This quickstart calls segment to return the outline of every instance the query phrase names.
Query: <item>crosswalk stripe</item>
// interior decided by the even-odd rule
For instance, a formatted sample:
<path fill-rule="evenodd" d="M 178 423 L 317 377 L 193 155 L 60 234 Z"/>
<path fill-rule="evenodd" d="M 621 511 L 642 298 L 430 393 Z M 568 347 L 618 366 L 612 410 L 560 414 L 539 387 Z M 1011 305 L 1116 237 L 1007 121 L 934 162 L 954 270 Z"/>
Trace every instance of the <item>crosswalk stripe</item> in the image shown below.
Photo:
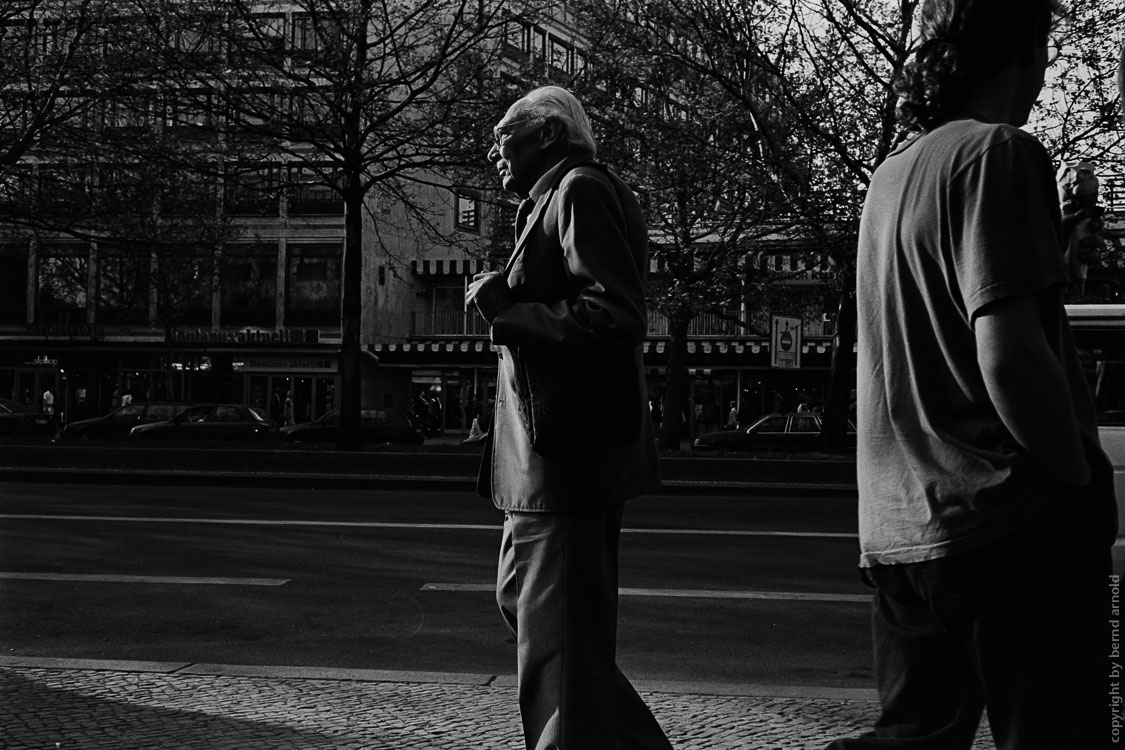
<path fill-rule="evenodd" d="M 799 592 L 680 589 L 619 588 L 619 596 L 719 599 L 764 600 L 850 603 L 870 603 L 872 597 L 868 594 L 842 594 Z M 492 584 L 454 583 L 427 583 L 420 590 L 425 591 L 476 592 L 492 592 L 496 587 Z"/>
<path fill-rule="evenodd" d="M 357 528 L 471 531 L 487 531 L 498 532 L 502 527 L 497 524 L 475 524 L 396 522 L 324 521 L 316 520 L 232 519 L 220 518 L 110 516 L 84 515 L 17 514 L 0 514 L 0 520 L 42 520 L 92 522 L 198 524 L 238 526 L 242 525 L 292 527 Z M 638 528 L 629 527 L 621 529 L 623 534 L 656 535 L 760 537 L 785 537 L 839 539 L 855 539 L 859 536 L 854 533 L 733 529 L 702 529 Z"/>
<path fill-rule="evenodd" d="M 0 579 L 75 582 L 164 584 L 181 585 L 232 585 L 255 586 L 279 586 L 289 583 L 292 579 L 255 578 L 211 577 L 157 576 L 129 575 L 40 573 L 0 572 Z"/>

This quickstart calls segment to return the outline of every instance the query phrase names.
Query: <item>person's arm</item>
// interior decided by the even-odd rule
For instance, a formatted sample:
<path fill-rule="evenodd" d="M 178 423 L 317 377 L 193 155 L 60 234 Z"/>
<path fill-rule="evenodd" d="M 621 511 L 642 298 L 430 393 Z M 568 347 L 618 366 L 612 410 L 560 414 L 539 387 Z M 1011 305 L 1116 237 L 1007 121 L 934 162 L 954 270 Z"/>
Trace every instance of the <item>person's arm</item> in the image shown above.
<path fill-rule="evenodd" d="M 493 313 L 491 334 L 493 343 L 508 345 L 546 344 L 579 347 L 636 346 L 645 338 L 647 325 L 641 267 L 645 261 L 635 258 L 628 232 L 629 220 L 610 179 L 598 175 L 576 171 L 564 177 L 558 189 L 556 223 L 550 230 L 558 239 L 572 296 L 552 303 L 534 302 L 514 302 L 498 309 Z M 494 283 L 487 279 L 474 299 L 480 300 Z"/>
<path fill-rule="evenodd" d="M 1001 420 L 1021 446 L 1053 477 L 1066 484 L 1082 486 L 1090 481 L 1090 471 L 1084 450 L 1066 376 L 1048 344 L 1042 323 L 1041 298 L 1037 295 L 1025 294 L 999 300 L 983 307 L 974 319 L 974 330 L 977 346 L 977 357 L 986 389 Z"/>

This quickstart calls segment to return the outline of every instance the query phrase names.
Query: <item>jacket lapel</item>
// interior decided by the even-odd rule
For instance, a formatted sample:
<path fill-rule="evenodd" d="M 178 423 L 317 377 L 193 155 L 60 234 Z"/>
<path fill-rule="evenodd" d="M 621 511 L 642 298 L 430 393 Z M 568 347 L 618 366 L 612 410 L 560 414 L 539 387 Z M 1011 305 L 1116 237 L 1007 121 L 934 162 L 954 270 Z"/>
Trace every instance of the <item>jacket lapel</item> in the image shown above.
<path fill-rule="evenodd" d="M 513 265 L 525 248 L 547 204 L 553 198 L 554 187 L 537 200 L 512 253 L 505 266 L 505 274 L 509 273 Z"/>
<path fill-rule="evenodd" d="M 512 253 L 505 266 L 505 274 L 509 273 L 512 266 L 523 251 L 547 204 L 552 198 L 559 184 L 565 175 L 576 166 L 591 160 L 586 156 L 570 156 L 562 161 L 545 179 L 550 181 L 549 187 L 537 200 L 534 208 L 528 219 Z"/>

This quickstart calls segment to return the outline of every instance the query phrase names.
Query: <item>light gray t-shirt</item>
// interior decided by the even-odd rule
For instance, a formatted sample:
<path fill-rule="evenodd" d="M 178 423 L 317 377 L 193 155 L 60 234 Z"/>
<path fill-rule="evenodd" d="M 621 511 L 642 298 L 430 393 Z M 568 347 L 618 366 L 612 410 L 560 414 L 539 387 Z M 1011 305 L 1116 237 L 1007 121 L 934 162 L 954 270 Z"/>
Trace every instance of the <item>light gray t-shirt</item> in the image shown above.
<path fill-rule="evenodd" d="M 1061 243 L 1060 215 L 1050 159 L 1039 141 L 1017 128 L 965 119 L 949 122 L 899 148 L 875 172 L 866 199 L 860 233 L 858 262 L 858 349 L 857 372 L 859 519 L 862 566 L 919 562 L 970 550 L 1013 531 L 1045 504 L 1058 487 L 1014 440 L 991 404 L 977 361 L 973 319 L 984 305 L 1024 293 L 1041 295 L 1045 332 L 1070 381 L 1083 431 L 1097 440 L 1094 412 L 1061 301 L 1061 288 L 1067 278 Z"/>

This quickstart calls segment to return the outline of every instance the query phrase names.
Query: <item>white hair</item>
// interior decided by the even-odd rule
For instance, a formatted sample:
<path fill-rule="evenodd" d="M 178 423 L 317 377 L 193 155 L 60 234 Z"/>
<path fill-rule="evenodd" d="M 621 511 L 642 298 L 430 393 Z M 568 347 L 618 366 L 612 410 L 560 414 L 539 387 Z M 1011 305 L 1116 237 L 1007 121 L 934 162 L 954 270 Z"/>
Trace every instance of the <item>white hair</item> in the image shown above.
<path fill-rule="evenodd" d="M 565 140 L 573 151 L 592 157 L 596 155 L 596 146 L 591 123 L 580 102 L 570 91 L 556 86 L 545 86 L 532 91 L 523 98 L 521 110 L 529 116 L 539 119 L 553 119 L 561 125 Z"/>

